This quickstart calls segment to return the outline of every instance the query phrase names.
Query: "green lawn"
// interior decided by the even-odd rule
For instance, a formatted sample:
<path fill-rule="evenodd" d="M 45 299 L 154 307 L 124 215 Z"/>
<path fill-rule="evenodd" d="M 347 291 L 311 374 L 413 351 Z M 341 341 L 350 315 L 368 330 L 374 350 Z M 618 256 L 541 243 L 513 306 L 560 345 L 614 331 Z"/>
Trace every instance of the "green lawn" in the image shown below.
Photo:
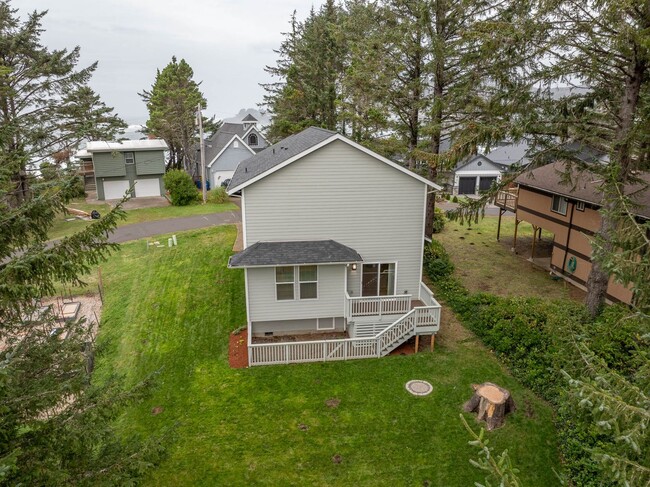
<path fill-rule="evenodd" d="M 127 210 L 127 218 L 119 222 L 118 226 L 149 221 L 198 215 L 228 211 L 238 211 L 239 207 L 233 203 L 228 202 L 223 204 L 215 204 L 211 203 L 190 205 L 186 206 L 168 206 L 164 207 L 135 209 Z M 60 238 L 71 234 L 84 228 L 90 222 L 76 219 L 70 221 L 65 220 L 73 217 L 73 215 L 60 215 L 57 219 L 49 235 L 51 239 Z M 95 209 L 101 214 L 105 214 L 110 210 L 110 206 L 104 203 L 88 204 L 83 199 L 73 201 L 68 207 L 90 212 Z"/>
<path fill-rule="evenodd" d="M 149 398 L 125 412 L 121 427 L 146 435 L 155 434 L 170 425 L 177 424 L 173 442 L 169 445 L 167 459 L 146 478 L 145 485 L 415 485 L 469 486 L 484 477 L 467 462 L 476 454 L 458 417 L 462 403 L 471 396 L 471 383 L 493 380 L 511 390 L 519 408 L 501 429 L 487 435 L 498 450 L 508 448 L 526 486 L 557 485 L 552 468 L 558 468 L 557 442 L 550 407 L 516 382 L 480 344 L 448 314 L 435 352 L 358 361 L 263 367 L 235 370 L 228 367 L 228 339 L 230 331 L 245 323 L 244 273 L 225 268 L 237 231 L 231 226 L 181 233 L 178 248 L 147 249 L 142 242 L 128 243 L 103 266 L 106 300 L 100 331 L 96 381 L 113 371 L 121 372 L 131 385 L 156 370 L 160 371 Z M 406 392 L 403 384 L 413 378 L 429 380 L 435 389 L 429 397 L 415 398 Z M 328 398 L 339 398 L 341 404 L 332 410 L 324 404 Z M 152 407 L 163 407 L 163 413 L 152 415 Z M 340 454 L 340 464 L 331 460 Z"/>
<path fill-rule="evenodd" d="M 474 292 L 484 292 L 504 296 L 518 295 L 523 296 L 538 296 L 551 299 L 566 298 L 582 299 L 582 292 L 564 282 L 551 279 L 549 272 L 535 266 L 526 260 L 530 255 L 532 243 L 532 226 L 527 223 L 520 223 L 518 233 L 517 256 L 511 250 L 514 232 L 514 217 L 503 217 L 501 229 L 501 242 L 496 241 L 498 217 L 487 216 L 475 224 L 469 225 L 448 221 L 441 233 L 434 235 L 435 239 L 441 242 L 449 254 L 456 268 L 455 274 L 467 289 Z M 553 235 L 543 231 L 541 249 L 536 251 L 536 255 L 543 255 L 545 249 L 548 250 Z"/>

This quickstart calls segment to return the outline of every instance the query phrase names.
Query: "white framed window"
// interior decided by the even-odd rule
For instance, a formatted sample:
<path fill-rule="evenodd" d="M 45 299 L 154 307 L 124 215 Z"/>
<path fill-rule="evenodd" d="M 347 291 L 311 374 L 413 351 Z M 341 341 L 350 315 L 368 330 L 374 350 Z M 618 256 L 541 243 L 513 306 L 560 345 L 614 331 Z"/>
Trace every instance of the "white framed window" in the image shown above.
<path fill-rule="evenodd" d="M 582 201 L 577 201 L 576 204 L 576 210 L 581 211 L 585 211 L 585 203 Z"/>
<path fill-rule="evenodd" d="M 396 263 L 362 263 L 361 296 L 383 296 L 395 294 L 396 276 Z"/>
<path fill-rule="evenodd" d="M 256 146 L 258 143 L 258 138 L 256 134 L 255 133 L 251 133 L 248 137 L 248 145 L 252 146 Z"/>
<path fill-rule="evenodd" d="M 275 271 L 276 277 L 276 300 L 294 300 L 294 290 L 295 272 L 293 266 L 283 266 L 281 267 L 276 267 Z"/>
<path fill-rule="evenodd" d="M 134 164 L 135 162 L 134 152 L 124 152 L 124 156 L 125 164 L 129 165 L 130 164 Z"/>
<path fill-rule="evenodd" d="M 321 331 L 330 330 L 334 330 L 335 328 L 335 318 L 331 317 L 333 318 L 317 318 L 317 330 Z"/>
<path fill-rule="evenodd" d="M 233 146 L 234 148 L 238 148 L 239 146 L 238 141 L 236 140 L 234 141 L 233 142 Z"/>
<path fill-rule="evenodd" d="M 567 201 L 565 197 L 558 195 L 553 195 L 551 211 L 562 215 L 566 215 L 567 211 Z"/>
<path fill-rule="evenodd" d="M 318 267 L 314 264 L 309 266 L 299 266 L 299 286 L 300 294 L 299 299 L 303 300 L 308 299 L 318 299 Z"/>

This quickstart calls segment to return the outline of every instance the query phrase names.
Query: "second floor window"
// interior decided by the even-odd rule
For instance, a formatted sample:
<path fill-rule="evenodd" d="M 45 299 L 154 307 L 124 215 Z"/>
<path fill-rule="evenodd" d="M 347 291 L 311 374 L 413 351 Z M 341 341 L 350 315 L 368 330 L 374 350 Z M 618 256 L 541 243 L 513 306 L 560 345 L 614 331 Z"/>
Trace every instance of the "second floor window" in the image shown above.
<path fill-rule="evenodd" d="M 258 138 L 256 134 L 252 133 L 248 135 L 248 145 L 254 146 L 258 144 Z"/>
<path fill-rule="evenodd" d="M 125 164 L 134 164 L 135 162 L 134 152 L 125 152 L 124 154 Z"/>
<path fill-rule="evenodd" d="M 562 215 L 566 215 L 567 211 L 567 199 L 559 195 L 553 195 L 551 211 L 558 213 Z"/>

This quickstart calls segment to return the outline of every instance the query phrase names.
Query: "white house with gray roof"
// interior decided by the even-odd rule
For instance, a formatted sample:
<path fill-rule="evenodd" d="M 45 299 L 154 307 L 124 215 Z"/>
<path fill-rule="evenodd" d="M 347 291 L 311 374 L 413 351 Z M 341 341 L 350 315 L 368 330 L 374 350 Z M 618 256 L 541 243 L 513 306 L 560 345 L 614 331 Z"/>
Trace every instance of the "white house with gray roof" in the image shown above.
<path fill-rule="evenodd" d="M 211 187 L 217 187 L 232 177 L 239 162 L 262 150 L 268 146 L 268 142 L 258 127 L 258 122 L 250 113 L 239 123 L 228 122 L 223 124 L 210 138 L 205 141 L 206 163 L 206 171 Z M 198 154 L 196 160 L 197 164 L 193 176 L 196 180 L 200 178 L 199 159 Z"/>
<path fill-rule="evenodd" d="M 384 355 L 415 335 L 435 334 L 439 328 L 440 307 L 421 280 L 427 193 L 441 187 L 335 132 L 311 127 L 267 148 L 239 164 L 228 187 L 228 193 L 242 192 L 242 212 L 243 250 L 230 258 L 229 267 L 243 269 L 245 274 L 249 359 L 250 365 L 376 357 Z"/>
<path fill-rule="evenodd" d="M 473 195 L 483 191 L 489 190 L 492 184 L 500 182 L 502 176 L 517 167 L 524 167 L 530 162 L 527 156 L 530 146 L 526 140 L 515 143 L 503 143 L 486 154 L 477 154 L 461 162 L 454 171 L 454 175 L 452 193 L 462 195 Z"/>

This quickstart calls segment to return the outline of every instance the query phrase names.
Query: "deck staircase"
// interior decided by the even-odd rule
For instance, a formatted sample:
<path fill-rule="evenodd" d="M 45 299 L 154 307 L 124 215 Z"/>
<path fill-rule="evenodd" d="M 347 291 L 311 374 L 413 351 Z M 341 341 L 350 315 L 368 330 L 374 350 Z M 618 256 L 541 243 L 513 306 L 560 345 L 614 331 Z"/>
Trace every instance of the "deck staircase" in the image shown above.
<path fill-rule="evenodd" d="M 248 347 L 249 355 L 249 365 L 264 365 L 343 360 L 379 357 L 385 356 L 417 334 L 435 334 L 439 329 L 441 307 L 426 288 L 430 295 L 420 301 L 414 301 L 424 306 L 417 306 L 392 321 L 371 323 L 355 322 L 351 325 L 350 334 L 352 338 L 278 343 L 252 344 L 249 337 Z"/>

